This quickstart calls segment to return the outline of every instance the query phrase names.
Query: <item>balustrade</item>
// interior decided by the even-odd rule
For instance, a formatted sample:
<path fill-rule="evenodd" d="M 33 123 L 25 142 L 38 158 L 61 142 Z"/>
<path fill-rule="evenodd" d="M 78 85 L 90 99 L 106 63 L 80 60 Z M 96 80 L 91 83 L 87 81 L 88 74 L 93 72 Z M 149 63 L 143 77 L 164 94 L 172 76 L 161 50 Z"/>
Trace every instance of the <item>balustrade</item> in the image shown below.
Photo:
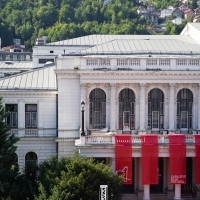
<path fill-rule="evenodd" d="M 85 141 L 85 144 L 89 144 L 93 145 L 97 144 L 108 145 L 113 145 L 115 144 L 115 140 L 114 135 L 88 135 L 90 136 L 85 136 L 85 140 L 82 141 Z M 158 135 L 158 144 L 161 145 L 169 145 L 169 140 L 168 135 Z M 142 136 L 140 135 L 132 135 L 132 144 L 135 145 L 141 145 L 142 141 Z M 187 135 L 185 136 L 186 140 L 186 144 L 193 144 L 195 143 L 193 135 Z"/>

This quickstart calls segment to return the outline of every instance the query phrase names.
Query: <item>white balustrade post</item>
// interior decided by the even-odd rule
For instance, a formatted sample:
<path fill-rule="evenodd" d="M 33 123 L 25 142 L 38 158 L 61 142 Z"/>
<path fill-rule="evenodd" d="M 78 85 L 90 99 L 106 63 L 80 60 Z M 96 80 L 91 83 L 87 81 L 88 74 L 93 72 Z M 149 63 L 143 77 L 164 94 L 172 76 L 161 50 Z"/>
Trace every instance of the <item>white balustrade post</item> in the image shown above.
<path fill-rule="evenodd" d="M 116 131 L 116 122 L 115 124 L 116 120 L 116 97 L 115 99 L 116 93 L 116 85 L 117 84 L 113 83 L 111 84 L 110 85 L 111 88 L 110 93 L 110 131 L 112 132 Z"/>
<path fill-rule="evenodd" d="M 144 195 L 143 200 L 150 200 L 150 185 L 144 185 Z"/>
<path fill-rule="evenodd" d="M 170 89 L 169 98 L 169 130 L 173 132 L 175 128 L 174 123 L 175 116 L 173 115 L 175 114 L 174 111 L 174 99 L 175 101 L 174 94 L 174 88 L 175 84 L 174 83 L 170 83 L 169 85 Z"/>
<path fill-rule="evenodd" d="M 181 195 L 181 184 L 175 184 L 175 193 L 174 200 L 182 200 Z"/>
<path fill-rule="evenodd" d="M 146 84 L 142 83 L 140 85 L 140 117 L 139 115 L 140 121 L 140 131 L 144 131 L 145 129 L 145 85 Z"/>

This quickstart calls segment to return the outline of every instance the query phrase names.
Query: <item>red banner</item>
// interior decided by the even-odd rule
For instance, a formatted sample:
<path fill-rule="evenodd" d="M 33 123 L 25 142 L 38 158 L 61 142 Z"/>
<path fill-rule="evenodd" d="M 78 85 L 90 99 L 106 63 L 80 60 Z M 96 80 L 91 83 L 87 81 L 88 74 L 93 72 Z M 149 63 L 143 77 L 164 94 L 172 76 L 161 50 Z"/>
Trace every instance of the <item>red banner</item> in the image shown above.
<path fill-rule="evenodd" d="M 124 184 L 132 184 L 132 138 L 130 134 L 129 135 L 124 134 L 122 135 L 117 134 L 119 135 L 115 135 L 115 148 L 116 166 L 116 174 L 123 175 L 124 177 Z"/>
<path fill-rule="evenodd" d="M 186 182 L 186 147 L 185 136 L 180 134 L 176 134 L 178 135 L 169 135 L 169 140 L 170 146 L 169 144 L 170 150 L 170 179 L 171 184 L 185 184 Z"/>
<path fill-rule="evenodd" d="M 196 184 L 200 184 L 200 172 L 199 168 L 200 164 L 200 135 L 195 135 L 195 140 L 196 154 Z"/>
<path fill-rule="evenodd" d="M 143 185 L 148 184 L 158 184 L 158 136 L 156 135 L 142 135 L 142 183 Z"/>

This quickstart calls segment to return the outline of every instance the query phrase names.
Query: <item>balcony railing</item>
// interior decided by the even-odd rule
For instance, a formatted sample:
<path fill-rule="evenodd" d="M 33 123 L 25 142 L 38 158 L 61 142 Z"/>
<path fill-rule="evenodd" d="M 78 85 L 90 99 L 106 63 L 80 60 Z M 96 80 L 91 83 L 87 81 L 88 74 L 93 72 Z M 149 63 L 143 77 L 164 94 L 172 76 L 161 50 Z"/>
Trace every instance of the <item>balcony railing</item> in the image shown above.
<path fill-rule="evenodd" d="M 25 136 L 38 136 L 38 130 L 36 129 L 25 129 Z"/>
<path fill-rule="evenodd" d="M 115 136 L 113 135 L 91 135 L 87 136 L 81 136 L 81 144 L 84 145 L 114 145 L 115 143 Z M 169 140 L 168 135 L 158 135 L 158 144 L 161 145 L 169 145 Z M 141 135 L 132 135 L 132 144 L 135 145 L 141 145 L 142 141 L 141 142 L 142 138 Z M 195 143 L 193 135 L 185 135 L 186 139 L 186 144 L 191 145 L 193 145 Z"/>

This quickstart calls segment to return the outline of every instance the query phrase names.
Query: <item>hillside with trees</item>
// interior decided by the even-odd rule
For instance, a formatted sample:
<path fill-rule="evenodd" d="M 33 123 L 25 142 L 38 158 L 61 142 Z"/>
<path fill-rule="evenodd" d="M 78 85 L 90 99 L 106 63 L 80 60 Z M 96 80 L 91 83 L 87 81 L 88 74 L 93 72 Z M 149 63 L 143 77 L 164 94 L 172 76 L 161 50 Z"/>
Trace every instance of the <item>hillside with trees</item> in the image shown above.
<path fill-rule="evenodd" d="M 141 20 L 137 14 L 138 3 L 134 0 L 113 0 L 106 4 L 105 5 L 103 0 L 32 0 L 0 0 L 0 36 L 2 39 L 2 46 L 10 45 L 13 38 L 20 38 L 24 44 L 30 48 L 35 42 L 36 38 L 44 35 L 49 37 L 50 42 L 91 34 L 147 34 L 145 23 Z"/>

